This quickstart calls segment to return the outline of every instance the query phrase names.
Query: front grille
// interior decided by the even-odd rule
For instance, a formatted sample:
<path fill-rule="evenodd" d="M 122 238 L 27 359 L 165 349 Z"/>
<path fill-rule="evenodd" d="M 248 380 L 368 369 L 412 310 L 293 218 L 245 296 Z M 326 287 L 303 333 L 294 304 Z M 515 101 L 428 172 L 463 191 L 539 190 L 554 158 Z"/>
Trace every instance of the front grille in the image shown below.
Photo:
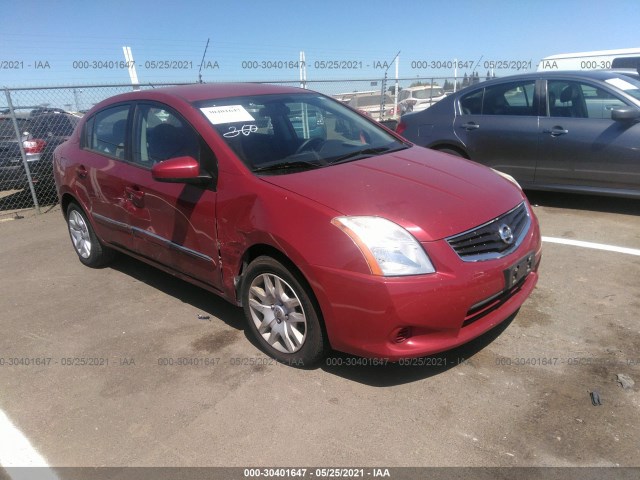
<path fill-rule="evenodd" d="M 532 222 L 524 201 L 515 208 L 497 218 L 466 232 L 447 238 L 449 244 L 463 261 L 479 261 L 500 258 L 510 253 L 519 247 Z"/>

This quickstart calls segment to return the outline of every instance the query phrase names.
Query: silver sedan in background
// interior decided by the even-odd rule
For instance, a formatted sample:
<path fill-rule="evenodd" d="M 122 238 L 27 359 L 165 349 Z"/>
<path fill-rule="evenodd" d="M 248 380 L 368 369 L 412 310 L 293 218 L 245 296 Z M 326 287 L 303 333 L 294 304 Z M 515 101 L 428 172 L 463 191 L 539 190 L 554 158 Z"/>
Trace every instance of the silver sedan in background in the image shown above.
<path fill-rule="evenodd" d="M 511 175 L 525 188 L 539 190 L 554 190 L 640 198 L 640 82 L 628 76 L 606 71 L 540 72 L 506 77 L 473 85 L 445 98 L 424 111 L 403 115 L 396 131 L 415 144 L 470 159 Z"/>

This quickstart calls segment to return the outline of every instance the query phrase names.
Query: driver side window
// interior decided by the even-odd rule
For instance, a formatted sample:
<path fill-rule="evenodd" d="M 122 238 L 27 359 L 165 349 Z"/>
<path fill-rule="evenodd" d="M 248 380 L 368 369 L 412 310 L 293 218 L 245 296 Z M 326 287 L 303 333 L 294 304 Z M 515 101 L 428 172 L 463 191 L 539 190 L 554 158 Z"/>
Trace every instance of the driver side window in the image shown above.
<path fill-rule="evenodd" d="M 200 162 L 200 141 L 199 136 L 187 122 L 179 115 L 167 107 L 143 104 L 138 106 L 138 113 L 136 117 L 135 136 L 133 144 L 133 163 L 150 168 L 156 163 L 172 158 L 190 156 Z"/>

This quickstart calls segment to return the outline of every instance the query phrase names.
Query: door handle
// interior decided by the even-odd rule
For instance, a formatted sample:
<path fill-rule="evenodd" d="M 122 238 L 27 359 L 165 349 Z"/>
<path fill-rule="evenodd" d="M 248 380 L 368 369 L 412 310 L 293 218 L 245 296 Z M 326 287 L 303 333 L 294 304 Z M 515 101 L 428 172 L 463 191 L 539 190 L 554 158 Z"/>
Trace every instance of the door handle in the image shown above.
<path fill-rule="evenodd" d="M 77 167 L 76 168 L 76 174 L 78 178 L 83 179 L 87 177 L 88 173 L 87 169 L 83 166 L 85 165 L 81 165 Z"/>
<path fill-rule="evenodd" d="M 125 186 L 125 191 L 128 197 L 136 206 L 140 206 L 144 198 L 144 192 L 137 187 Z"/>
<path fill-rule="evenodd" d="M 556 137 L 562 135 L 567 134 L 570 132 L 566 129 L 561 128 L 563 127 L 557 126 L 551 129 L 547 129 L 543 130 L 543 133 L 547 133 L 551 135 L 552 137 Z"/>
<path fill-rule="evenodd" d="M 467 122 L 469 123 L 462 124 L 462 128 L 463 128 L 469 131 L 472 130 L 478 129 L 480 126 L 474 122 Z"/>

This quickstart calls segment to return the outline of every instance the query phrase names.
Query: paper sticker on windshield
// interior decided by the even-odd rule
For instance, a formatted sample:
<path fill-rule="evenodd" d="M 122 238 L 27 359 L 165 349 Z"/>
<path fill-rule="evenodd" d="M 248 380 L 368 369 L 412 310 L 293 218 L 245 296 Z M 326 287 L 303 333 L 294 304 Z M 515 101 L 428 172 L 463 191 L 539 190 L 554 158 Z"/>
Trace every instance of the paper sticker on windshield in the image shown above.
<path fill-rule="evenodd" d="M 228 123 L 243 122 L 252 122 L 256 120 L 251 115 L 242 105 L 231 105 L 227 106 L 222 106 L 201 108 L 201 110 L 211 123 L 215 125 Z"/>
<path fill-rule="evenodd" d="M 618 78 L 610 78 L 612 79 L 607 79 L 606 82 L 622 90 L 631 90 L 636 89 L 638 88 L 634 85 L 622 79 Z"/>

